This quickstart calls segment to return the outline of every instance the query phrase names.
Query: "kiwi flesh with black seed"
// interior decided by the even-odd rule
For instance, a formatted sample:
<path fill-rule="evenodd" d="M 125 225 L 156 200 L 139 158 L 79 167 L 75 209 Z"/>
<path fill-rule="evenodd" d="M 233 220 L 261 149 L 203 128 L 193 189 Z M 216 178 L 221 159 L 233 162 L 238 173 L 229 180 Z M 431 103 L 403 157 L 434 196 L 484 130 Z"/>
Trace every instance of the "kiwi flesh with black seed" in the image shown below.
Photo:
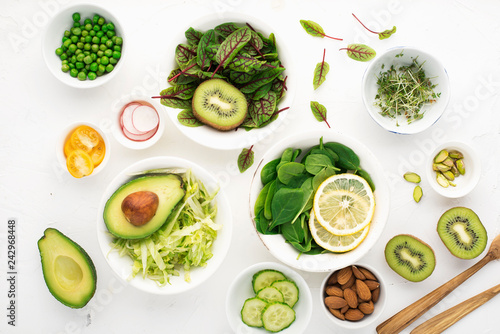
<path fill-rule="evenodd" d="M 209 79 L 200 84 L 197 88 L 193 96 L 192 103 L 193 114 L 200 121 L 218 130 L 227 131 L 236 128 L 245 120 L 247 113 L 247 101 L 243 93 L 231 84 L 221 79 Z"/>
<path fill-rule="evenodd" d="M 462 259 L 472 259 L 480 255 L 486 247 L 488 239 L 487 232 L 476 213 L 471 209 L 463 207 L 455 207 L 445 212 L 440 218 L 437 225 L 437 231 L 441 239 L 450 252 L 455 256 Z"/>
<path fill-rule="evenodd" d="M 387 243 L 385 250 L 385 257 L 388 264 L 397 274 L 410 281 L 414 282 L 418 282 L 422 281 L 431 275 L 435 267 L 435 257 L 434 252 L 431 247 L 419 239 L 411 235 L 402 234 L 394 237 Z"/>

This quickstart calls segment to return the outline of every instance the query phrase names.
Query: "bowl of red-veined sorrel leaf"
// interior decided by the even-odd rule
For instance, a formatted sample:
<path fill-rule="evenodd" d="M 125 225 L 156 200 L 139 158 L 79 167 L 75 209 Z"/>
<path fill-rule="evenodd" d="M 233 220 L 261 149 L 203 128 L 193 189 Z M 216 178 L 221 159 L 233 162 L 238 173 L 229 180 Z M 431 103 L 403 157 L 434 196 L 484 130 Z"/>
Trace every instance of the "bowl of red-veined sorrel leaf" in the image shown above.
<path fill-rule="evenodd" d="M 103 194 L 98 213 L 97 224 L 98 241 L 102 252 L 111 268 L 123 281 L 140 290 L 155 294 L 178 294 L 197 287 L 205 281 L 218 269 L 228 252 L 232 231 L 232 217 L 230 207 L 226 197 L 213 176 L 201 166 L 180 158 L 164 156 L 145 159 L 126 168 L 113 179 Z"/>
<path fill-rule="evenodd" d="M 168 52 L 169 59 L 165 72 L 170 74 L 162 82 L 159 95 L 155 96 L 168 108 L 167 113 L 174 123 L 184 135 L 200 144 L 211 148 L 224 150 L 248 147 L 270 134 L 282 124 L 292 103 L 293 95 L 293 85 L 289 85 L 290 63 L 289 53 L 284 49 L 284 43 L 276 28 L 258 19 L 241 14 L 224 12 L 218 15 L 202 18 L 184 26 L 182 35 L 172 39 L 173 43 Z"/>
<path fill-rule="evenodd" d="M 259 163 L 251 184 L 249 200 L 250 214 L 258 235 L 270 252 L 279 260 L 297 269 L 313 272 L 324 272 L 342 268 L 356 262 L 368 252 L 378 240 L 385 226 L 388 217 L 390 196 L 387 180 L 378 159 L 360 142 L 348 136 L 332 131 L 312 131 L 295 134 L 278 142 L 267 151 Z"/>
<path fill-rule="evenodd" d="M 395 47 L 387 51 L 372 62 L 365 72 L 362 83 L 363 101 L 368 112 L 375 122 L 387 130 L 399 134 L 413 134 L 421 132 L 433 125 L 442 115 L 448 104 L 450 96 L 450 88 L 448 75 L 445 68 L 438 59 L 428 53 L 412 47 Z"/>

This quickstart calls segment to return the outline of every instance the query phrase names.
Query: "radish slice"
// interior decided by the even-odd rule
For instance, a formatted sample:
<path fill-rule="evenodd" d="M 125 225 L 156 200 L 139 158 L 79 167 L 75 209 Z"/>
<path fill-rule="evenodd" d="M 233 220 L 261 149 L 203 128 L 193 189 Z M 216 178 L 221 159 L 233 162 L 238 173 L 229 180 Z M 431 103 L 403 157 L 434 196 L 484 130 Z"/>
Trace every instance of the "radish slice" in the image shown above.
<path fill-rule="evenodd" d="M 130 133 L 137 135 L 141 135 L 147 132 L 148 131 L 140 131 L 134 128 L 132 120 L 132 116 L 135 109 L 141 107 L 141 105 L 139 104 L 131 104 L 124 108 L 121 119 L 122 119 L 123 127 Z"/>
<path fill-rule="evenodd" d="M 145 141 L 149 139 L 155 135 L 159 127 L 157 127 L 154 129 L 150 131 L 140 135 L 134 134 L 130 132 L 124 127 L 122 127 L 122 131 L 127 138 L 133 141 Z"/>
<path fill-rule="evenodd" d="M 159 119 L 158 113 L 157 113 L 156 109 L 150 107 L 146 105 L 141 105 L 133 110 L 131 119 L 133 128 L 139 132 L 148 132 L 158 127 Z"/>

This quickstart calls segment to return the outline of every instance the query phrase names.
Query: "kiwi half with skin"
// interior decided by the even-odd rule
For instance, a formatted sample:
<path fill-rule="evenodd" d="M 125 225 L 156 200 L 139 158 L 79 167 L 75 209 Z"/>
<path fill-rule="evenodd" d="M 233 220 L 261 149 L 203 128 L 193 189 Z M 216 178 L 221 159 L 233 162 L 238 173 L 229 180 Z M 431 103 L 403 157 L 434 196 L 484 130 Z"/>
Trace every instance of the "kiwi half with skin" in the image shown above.
<path fill-rule="evenodd" d="M 437 225 L 437 231 L 441 239 L 450 252 L 455 256 L 462 259 L 471 259 L 480 255 L 486 247 L 488 239 L 486 230 L 475 212 L 469 208 L 461 207 L 455 207 L 445 212 L 440 218 Z"/>
<path fill-rule="evenodd" d="M 247 113 L 247 101 L 243 93 L 229 83 L 221 79 L 209 79 L 200 84 L 193 95 L 192 104 L 193 113 L 196 118 L 202 122 L 218 130 L 227 131 L 236 128 L 245 120 Z"/>
<path fill-rule="evenodd" d="M 394 237 L 387 243 L 385 250 L 385 257 L 388 264 L 394 271 L 407 280 L 414 282 L 418 282 L 422 281 L 431 275 L 435 267 L 435 256 L 431 247 L 419 239 L 411 235 L 400 234 Z"/>

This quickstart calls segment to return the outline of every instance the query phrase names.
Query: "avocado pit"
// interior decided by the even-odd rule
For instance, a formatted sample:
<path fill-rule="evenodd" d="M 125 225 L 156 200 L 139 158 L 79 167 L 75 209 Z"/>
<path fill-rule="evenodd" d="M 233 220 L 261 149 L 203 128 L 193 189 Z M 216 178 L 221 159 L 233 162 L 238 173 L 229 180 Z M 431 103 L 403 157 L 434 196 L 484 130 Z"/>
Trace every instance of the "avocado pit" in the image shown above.
<path fill-rule="evenodd" d="M 135 226 L 140 226 L 144 225 L 150 221 L 155 215 L 159 204 L 159 199 L 156 193 L 149 191 L 138 191 L 128 195 L 122 202 L 121 207 L 123 213 L 125 217 L 128 222 Z"/>

